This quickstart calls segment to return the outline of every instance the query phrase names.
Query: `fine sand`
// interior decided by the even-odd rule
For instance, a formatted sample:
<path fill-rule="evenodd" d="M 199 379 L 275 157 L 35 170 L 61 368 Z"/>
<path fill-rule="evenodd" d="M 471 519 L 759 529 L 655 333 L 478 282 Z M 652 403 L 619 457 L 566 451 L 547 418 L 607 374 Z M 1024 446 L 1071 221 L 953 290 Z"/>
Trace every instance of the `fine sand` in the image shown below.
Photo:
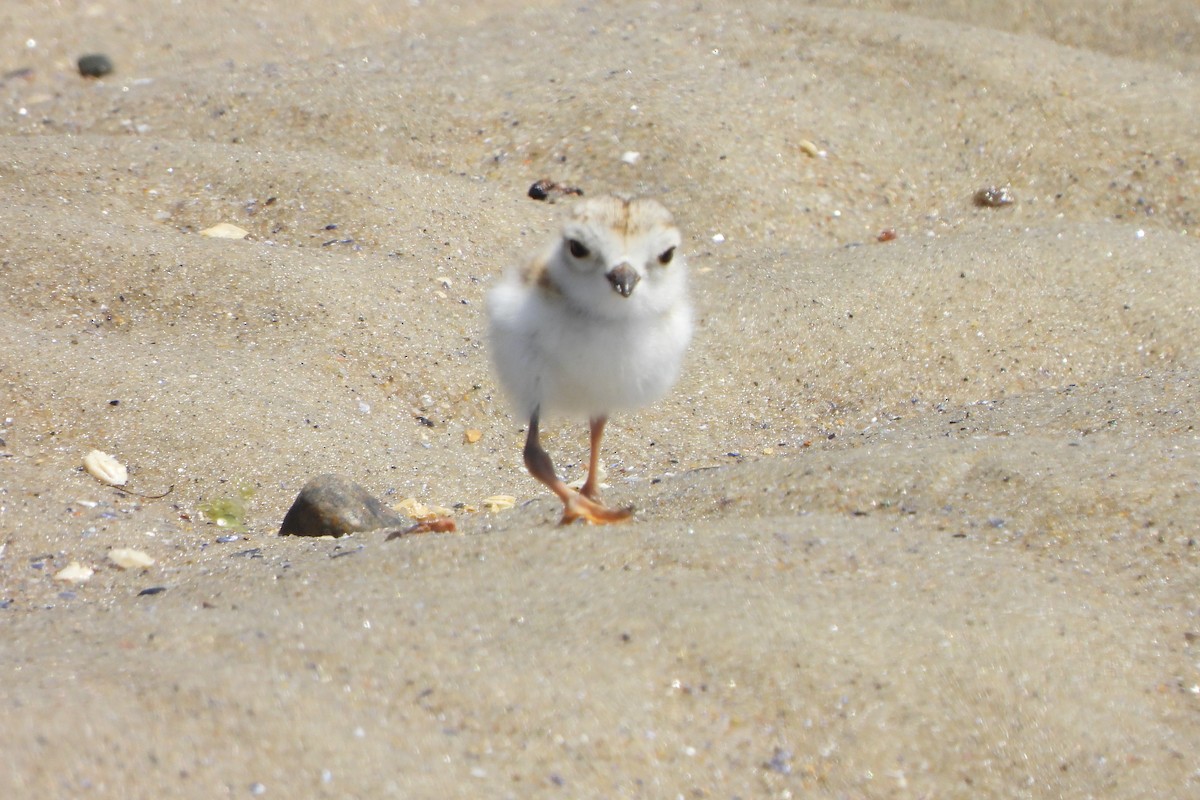
<path fill-rule="evenodd" d="M 619 798 L 1180 798 L 1200 795 L 1200 138 L 1200 19 L 1191 0 L 1137 3 L 839 2 L 658 3 L 99 2 L 8 3 L 0 18 L 0 798 Z M 686 236 L 698 331 L 678 390 L 649 410 L 613 419 L 605 450 L 609 501 L 639 509 L 626 526 L 556 528 L 558 505 L 522 468 L 522 432 L 489 370 L 482 302 L 493 279 L 552 232 L 565 207 L 524 196 L 543 177 L 584 189 L 653 195 L 673 210 Z M 308 478 L 339 472 L 399 509 L 406 499 L 454 511 L 458 533 L 310 540 L 275 536 L 285 511 Z M 569 480 L 579 477 L 587 446 L 584 420 L 548 420 L 544 442 Z M 105 487 L 81 468 L 92 448 L 119 458 L 141 498 Z M 117 69 L 100 80 L 79 77 L 76 57 L 104 51 Z M 150 568 L 120 570 L 106 556 L 127 547 L 156 559 Z M 215 506 L 240 503 L 244 530 L 214 525 Z M 1015 202 L 992 208 L 972 200 L 985 187 L 1004 189 Z M 244 241 L 199 235 L 222 221 L 250 232 Z M 55 579 L 72 562 L 95 571 L 82 583 Z M 492 495 L 513 495 L 515 509 L 485 510 Z"/>

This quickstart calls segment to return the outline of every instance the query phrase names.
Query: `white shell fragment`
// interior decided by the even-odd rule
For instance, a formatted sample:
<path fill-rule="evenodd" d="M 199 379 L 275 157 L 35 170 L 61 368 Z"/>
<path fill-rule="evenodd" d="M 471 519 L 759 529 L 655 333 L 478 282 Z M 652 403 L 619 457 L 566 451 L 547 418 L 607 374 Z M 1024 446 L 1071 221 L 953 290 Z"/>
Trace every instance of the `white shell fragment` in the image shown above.
<path fill-rule="evenodd" d="M 825 158 L 827 154 L 826 151 L 822 150 L 813 142 L 803 138 L 798 144 L 799 150 L 812 158 Z"/>
<path fill-rule="evenodd" d="M 90 567 L 83 565 L 78 562 L 72 562 L 53 576 L 55 580 L 73 583 L 81 583 L 90 579 L 94 575 L 94 570 Z"/>
<path fill-rule="evenodd" d="M 128 479 L 128 473 L 126 467 L 113 456 L 98 450 L 93 450 L 86 454 L 83 460 L 83 464 L 87 472 L 101 482 L 108 485 L 119 486 L 124 485 Z"/>
<path fill-rule="evenodd" d="M 201 235 L 209 237 L 227 239 L 242 239 L 248 236 L 249 232 L 237 226 L 227 223 L 220 223 L 199 232 Z"/>
<path fill-rule="evenodd" d="M 628 165 L 633 165 L 637 163 L 640 158 L 641 154 L 635 151 L 627 151 L 622 154 L 621 159 L 622 162 Z"/>
<path fill-rule="evenodd" d="M 434 505 L 427 505 L 419 501 L 414 497 L 408 497 L 396 504 L 396 508 L 400 509 L 410 517 L 417 520 L 425 520 L 451 516 L 455 513 L 452 509 Z"/>
<path fill-rule="evenodd" d="M 484 499 L 483 503 L 486 509 L 491 512 L 498 512 L 511 509 L 515 506 L 516 498 L 511 495 L 499 494 L 501 495 L 494 495 Z"/>
<path fill-rule="evenodd" d="M 155 559 L 144 552 L 129 548 L 113 548 L 108 553 L 106 558 L 114 564 L 124 570 L 148 568 L 155 563 Z"/>

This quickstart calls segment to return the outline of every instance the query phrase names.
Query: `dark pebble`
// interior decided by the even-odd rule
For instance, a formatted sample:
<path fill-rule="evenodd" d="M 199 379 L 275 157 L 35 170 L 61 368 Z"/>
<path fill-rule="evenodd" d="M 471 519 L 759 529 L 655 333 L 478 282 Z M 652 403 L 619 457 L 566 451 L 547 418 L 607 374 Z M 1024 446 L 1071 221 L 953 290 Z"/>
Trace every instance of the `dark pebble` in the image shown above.
<path fill-rule="evenodd" d="M 976 205 L 980 207 L 997 208 L 1013 204 L 1016 200 L 1008 186 L 1000 187 L 991 186 L 979 189 L 973 196 L 973 200 Z"/>
<path fill-rule="evenodd" d="M 109 74 L 113 71 L 114 67 L 113 63 L 109 57 L 103 54 L 89 54 L 79 58 L 77 62 L 78 69 L 81 75 L 85 77 L 102 77 Z"/>
<path fill-rule="evenodd" d="M 140 591 L 137 596 L 145 596 L 156 595 L 166 591 L 166 587 L 162 586 L 156 586 L 154 587 L 149 587 Z"/>
<path fill-rule="evenodd" d="M 528 196 L 534 200 L 543 201 L 549 200 L 553 203 L 553 197 L 557 195 L 567 196 L 569 195 L 582 196 L 583 192 L 580 188 L 561 184 L 547 179 L 542 179 L 535 182 L 528 191 Z"/>
<path fill-rule="evenodd" d="M 228 543 L 232 542 L 237 541 L 241 538 L 240 535 L 232 534 L 219 536 L 215 540 L 219 543 Z"/>
<path fill-rule="evenodd" d="M 302 490 L 283 520 L 279 535 L 328 536 L 338 537 L 351 533 L 405 525 L 405 520 L 360 486 L 342 476 L 327 474 L 311 479 Z"/>

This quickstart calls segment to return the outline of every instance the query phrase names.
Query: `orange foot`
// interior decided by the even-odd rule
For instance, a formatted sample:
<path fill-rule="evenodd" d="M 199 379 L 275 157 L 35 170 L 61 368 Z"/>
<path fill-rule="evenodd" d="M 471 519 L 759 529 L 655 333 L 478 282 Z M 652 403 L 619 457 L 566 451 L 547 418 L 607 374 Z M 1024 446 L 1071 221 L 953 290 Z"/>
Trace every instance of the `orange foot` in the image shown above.
<path fill-rule="evenodd" d="M 626 521 L 632 518 L 634 511 L 633 507 L 617 509 L 611 509 L 579 493 L 574 493 L 566 503 L 560 525 L 567 525 L 582 519 L 591 524 L 612 524 Z"/>

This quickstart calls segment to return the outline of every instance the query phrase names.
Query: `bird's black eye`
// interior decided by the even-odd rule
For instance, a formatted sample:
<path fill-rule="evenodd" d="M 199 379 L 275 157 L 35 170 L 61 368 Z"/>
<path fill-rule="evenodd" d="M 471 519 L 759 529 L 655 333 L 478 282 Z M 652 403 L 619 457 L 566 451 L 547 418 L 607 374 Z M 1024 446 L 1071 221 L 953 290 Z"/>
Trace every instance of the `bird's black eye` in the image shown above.
<path fill-rule="evenodd" d="M 575 239 L 568 239 L 568 247 L 572 256 L 578 259 L 585 258 L 590 255 L 589 249 L 579 241 Z"/>
<path fill-rule="evenodd" d="M 666 265 L 672 261 L 675 251 L 675 247 L 673 246 L 664 251 L 658 257 L 659 264 Z"/>

